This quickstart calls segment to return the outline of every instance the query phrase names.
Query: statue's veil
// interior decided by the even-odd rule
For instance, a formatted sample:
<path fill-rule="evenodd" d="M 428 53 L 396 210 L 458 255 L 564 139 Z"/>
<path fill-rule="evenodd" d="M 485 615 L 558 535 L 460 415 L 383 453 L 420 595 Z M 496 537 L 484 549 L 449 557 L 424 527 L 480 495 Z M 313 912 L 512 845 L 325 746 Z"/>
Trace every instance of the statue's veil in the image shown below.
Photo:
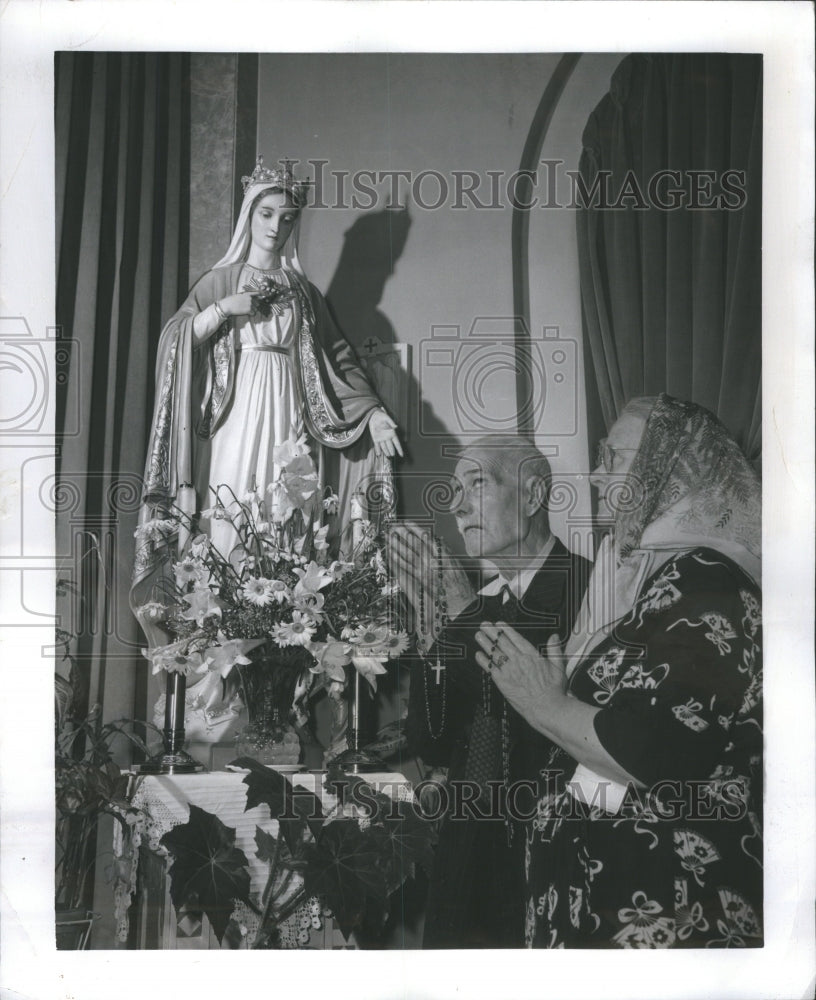
<path fill-rule="evenodd" d="M 246 260 L 251 242 L 251 214 L 254 203 L 265 192 L 277 187 L 283 190 L 295 200 L 293 195 L 282 185 L 264 181 L 247 186 L 230 245 L 224 255 L 213 267 L 220 268 Z M 297 272 L 305 278 L 305 274 L 299 259 L 298 252 L 300 221 L 299 217 L 281 255 L 283 267 Z"/>

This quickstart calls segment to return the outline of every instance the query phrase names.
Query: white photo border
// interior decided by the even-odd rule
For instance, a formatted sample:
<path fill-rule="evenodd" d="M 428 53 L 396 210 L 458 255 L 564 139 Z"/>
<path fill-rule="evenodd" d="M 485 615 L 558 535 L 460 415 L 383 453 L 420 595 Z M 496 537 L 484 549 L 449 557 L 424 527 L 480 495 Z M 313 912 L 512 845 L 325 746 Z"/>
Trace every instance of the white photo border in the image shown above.
<path fill-rule="evenodd" d="M 53 834 L 52 675 L 39 654 L 51 627 L 18 629 L 1 617 L 3 698 L 0 710 L 1 903 L 2 995 L 37 1000 L 88 1000 L 170 995 L 215 997 L 243 990 L 354 997 L 459 997 L 683 998 L 811 997 L 814 972 L 814 680 L 813 676 L 814 462 L 813 237 L 814 117 L 813 6 L 807 2 L 447 2 L 206 3 L 189 0 L 6 0 L 0 20 L 0 193 L 0 315 L 24 315 L 35 332 L 54 326 L 54 191 L 53 52 L 61 50 L 259 51 L 395 51 L 600 52 L 663 51 L 758 52 L 764 55 L 763 257 L 763 456 L 766 737 L 766 946 L 758 950 L 656 953 L 648 956 L 614 952 L 447 952 L 235 953 L 55 952 L 53 941 Z M 35 525 L 43 549 L 24 553 L 34 567 L 48 559 L 52 524 Z M 44 572 L 35 606 L 46 609 L 53 600 L 53 577 Z M 0 616 L 11 584 L 0 573 Z"/>

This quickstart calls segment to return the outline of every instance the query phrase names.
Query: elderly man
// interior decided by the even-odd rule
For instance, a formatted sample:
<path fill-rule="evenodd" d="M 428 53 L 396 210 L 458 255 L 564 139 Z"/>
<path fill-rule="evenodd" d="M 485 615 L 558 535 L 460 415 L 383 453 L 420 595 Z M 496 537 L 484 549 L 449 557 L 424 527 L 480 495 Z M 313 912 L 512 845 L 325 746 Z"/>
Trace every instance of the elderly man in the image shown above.
<path fill-rule="evenodd" d="M 514 818 L 531 800 L 514 794 L 536 778 L 545 754 L 544 738 L 533 731 L 507 703 L 477 664 L 475 633 L 482 621 L 510 623 L 535 644 L 542 647 L 553 635 L 565 640 L 578 610 L 590 569 L 585 559 L 571 554 L 550 530 L 547 506 L 551 474 L 546 457 L 525 438 L 498 435 L 482 438 L 462 451 L 454 474 L 453 511 L 468 556 L 490 561 L 499 573 L 475 595 L 463 570 L 437 540 L 413 524 L 394 527 L 389 550 L 391 566 L 414 610 L 420 655 L 412 666 L 407 730 L 412 748 L 426 764 L 448 769 L 448 782 L 441 797 L 447 801 L 428 897 L 423 945 L 427 948 L 516 947 L 523 946 L 523 830 Z"/>

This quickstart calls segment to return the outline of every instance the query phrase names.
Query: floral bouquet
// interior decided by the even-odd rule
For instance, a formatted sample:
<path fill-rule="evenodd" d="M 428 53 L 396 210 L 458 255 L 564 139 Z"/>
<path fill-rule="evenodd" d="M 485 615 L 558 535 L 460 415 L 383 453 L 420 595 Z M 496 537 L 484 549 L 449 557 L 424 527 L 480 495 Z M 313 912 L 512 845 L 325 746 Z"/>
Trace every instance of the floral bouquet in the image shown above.
<path fill-rule="evenodd" d="M 408 636 L 395 624 L 395 586 L 389 579 L 383 555 L 384 543 L 374 524 L 361 516 L 352 522 L 353 542 L 348 560 L 331 558 L 326 519 L 337 514 L 339 499 L 328 486 L 322 491 L 304 436 L 274 449 L 274 462 L 281 472 L 264 493 L 255 489 L 224 504 L 224 486 L 215 491 L 216 503 L 201 516 L 231 522 L 235 543 L 230 552 L 219 552 L 206 533 L 193 534 L 180 560 L 174 564 L 175 583 L 171 601 L 153 601 L 136 610 L 138 616 L 160 624 L 174 638 L 170 643 L 143 651 L 154 671 L 177 671 L 187 676 L 217 674 L 241 688 L 248 710 L 263 697 L 302 724 L 307 720 L 305 705 L 310 693 L 323 686 L 338 701 L 347 682 L 346 668 L 357 670 L 376 691 L 376 676 L 386 672 L 385 663 L 406 651 Z M 180 512 L 169 518 L 148 522 L 137 530 L 165 540 L 181 528 L 191 533 L 191 518 Z"/>
<path fill-rule="evenodd" d="M 284 310 L 295 297 L 294 290 L 282 284 L 268 275 L 254 277 L 242 290 L 253 294 L 253 304 L 257 312 L 263 317 L 267 319 L 272 315 L 281 315 Z"/>

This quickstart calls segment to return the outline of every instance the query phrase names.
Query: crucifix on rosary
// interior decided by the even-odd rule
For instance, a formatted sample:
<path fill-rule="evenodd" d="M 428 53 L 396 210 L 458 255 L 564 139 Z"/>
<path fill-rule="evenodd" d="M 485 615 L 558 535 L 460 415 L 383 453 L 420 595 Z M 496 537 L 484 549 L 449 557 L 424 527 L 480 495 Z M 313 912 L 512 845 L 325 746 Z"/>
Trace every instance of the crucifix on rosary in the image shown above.
<path fill-rule="evenodd" d="M 443 549 L 441 539 L 434 538 L 436 566 L 431 569 L 431 576 L 436 569 L 437 585 L 434 589 L 433 616 L 434 624 L 433 633 L 437 641 L 436 662 L 430 667 L 425 657 L 428 651 L 425 637 L 428 633 L 427 610 L 427 598 L 424 585 L 420 588 L 418 614 L 417 647 L 425 663 L 425 669 L 423 673 L 425 689 L 425 708 L 429 734 L 435 739 L 440 737 L 445 726 L 447 685 L 443 683 L 446 669 L 442 634 L 447 625 L 447 601 L 443 573 Z M 435 676 L 435 688 L 441 687 L 441 705 L 437 727 L 432 724 L 430 702 L 428 694 L 428 675 L 432 671 Z"/>

